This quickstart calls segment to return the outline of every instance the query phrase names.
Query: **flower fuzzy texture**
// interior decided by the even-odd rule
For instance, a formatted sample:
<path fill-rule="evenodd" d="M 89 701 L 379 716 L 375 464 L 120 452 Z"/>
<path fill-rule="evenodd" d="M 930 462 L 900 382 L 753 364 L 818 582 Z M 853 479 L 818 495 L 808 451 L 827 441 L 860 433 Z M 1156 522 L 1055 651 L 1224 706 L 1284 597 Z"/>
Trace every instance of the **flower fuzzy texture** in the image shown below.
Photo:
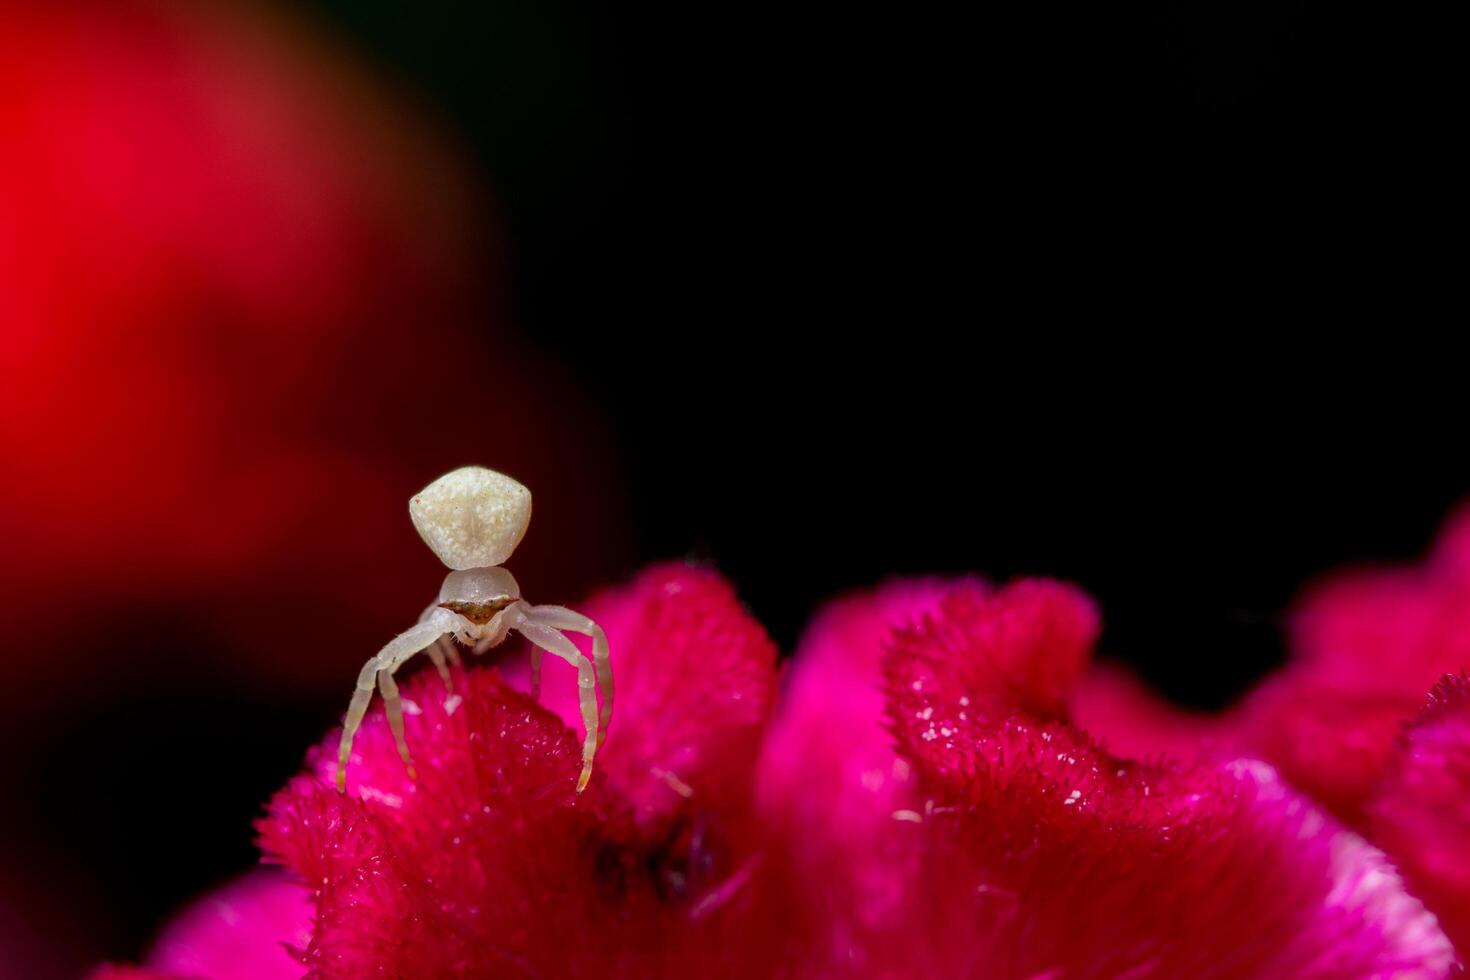
<path fill-rule="evenodd" d="M 409 780 L 378 711 L 362 729 L 344 797 L 331 786 L 331 738 L 310 755 L 308 770 L 275 796 L 260 827 L 263 849 L 298 875 L 313 895 L 315 927 L 299 955 L 310 977 L 977 975 L 1005 977 L 1441 977 L 1455 969 L 1450 942 L 1378 851 L 1286 785 L 1267 763 L 1233 756 L 1183 763 L 1143 763 L 1114 756 L 1070 721 L 1069 706 L 1099 630 L 1098 610 L 1084 594 L 1059 583 L 1031 579 L 995 590 L 977 581 L 897 583 L 832 604 L 803 639 L 776 716 L 775 649 L 723 580 L 710 571 L 666 564 L 586 604 L 609 632 L 619 684 L 618 712 L 586 794 L 575 795 L 579 753 L 571 691 L 548 671 L 544 707 L 511 685 L 523 664 L 457 673 L 458 706 L 448 711 L 438 677 L 422 671 L 404 685 L 420 778 Z"/>
<path fill-rule="evenodd" d="M 994 972 L 1007 976 L 1440 976 L 1450 969 L 1454 955 L 1429 914 L 1404 890 L 1382 855 L 1285 786 L 1265 763 L 1237 758 L 1190 766 L 1141 764 L 1114 757 L 1055 712 L 1058 678 L 1076 677 L 1096 628 L 1096 615 L 1082 596 L 1048 583 L 1020 583 L 993 597 L 953 594 L 934 619 L 898 634 L 884 666 L 892 721 L 900 746 L 928 781 L 927 819 L 935 825 L 922 876 L 933 913 L 925 920 L 936 933 L 926 947 L 946 952 L 938 966 L 964 973 Z M 1017 662 L 1052 664 L 1052 669 L 1017 673 Z"/>
<path fill-rule="evenodd" d="M 303 958 L 312 976 L 635 976 L 704 973 L 713 961 L 728 975 L 748 975 L 770 951 L 737 941 L 742 893 L 751 873 L 740 839 L 748 820 L 715 789 L 722 779 L 748 784 L 756 743 L 775 689 L 775 648 L 718 576 L 696 569 L 664 565 L 650 570 L 629 586 L 586 607 L 604 617 L 619 680 L 619 719 L 599 754 L 599 769 L 584 796 L 576 796 L 580 743 L 560 715 L 513 688 L 493 669 L 468 670 L 455 676 L 462 702 L 449 712 L 438 677 L 421 674 L 404 685 L 405 699 L 414 702 L 406 730 L 418 760 L 418 781 L 409 779 L 379 713 L 364 726 L 355 750 L 345 797 L 333 789 L 331 738 L 310 756 L 310 770 L 277 794 L 261 827 L 262 847 L 316 890 L 316 928 Z M 711 948 L 740 953 L 711 961 Z"/>

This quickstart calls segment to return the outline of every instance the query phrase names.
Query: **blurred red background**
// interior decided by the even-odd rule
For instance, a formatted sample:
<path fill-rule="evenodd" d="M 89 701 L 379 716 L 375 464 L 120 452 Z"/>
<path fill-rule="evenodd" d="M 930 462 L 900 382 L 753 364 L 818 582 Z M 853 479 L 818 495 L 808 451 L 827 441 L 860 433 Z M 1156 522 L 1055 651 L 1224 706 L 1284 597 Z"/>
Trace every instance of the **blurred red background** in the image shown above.
<path fill-rule="evenodd" d="M 346 698 L 354 669 L 433 597 L 442 572 L 407 521 L 406 498 L 444 469 L 474 461 L 510 472 L 535 490 L 536 527 L 514 566 L 529 595 L 572 596 L 623 567 L 630 536 L 610 432 L 568 375 L 509 323 L 493 197 L 435 116 L 322 39 L 308 23 L 260 7 L 176 2 L 0 4 L 0 418 L 3 671 L 11 691 L 0 732 L 23 747 L 17 793 L 66 796 L 77 825 L 167 823 L 176 794 L 149 795 L 140 768 L 164 769 L 167 781 L 237 781 L 240 757 L 281 705 Z M 32 951 L 68 938 L 67 960 L 97 956 L 126 933 L 127 866 L 91 861 L 85 842 L 68 851 L 63 825 L 40 826 L 57 801 L 6 807 L 0 870 L 0 975 L 37 976 L 8 937 L 29 935 Z M 196 740 L 196 757 L 126 758 L 115 747 L 141 744 L 106 729 L 121 725 L 156 731 L 158 741 Z M 158 864 L 183 863 L 203 837 L 177 828 L 174 835 L 134 837 L 179 849 Z M 29 772 L 64 758 L 74 771 Z M 134 774 L 116 782 L 96 774 L 120 769 Z M 82 731 L 95 742 L 67 746 Z"/>

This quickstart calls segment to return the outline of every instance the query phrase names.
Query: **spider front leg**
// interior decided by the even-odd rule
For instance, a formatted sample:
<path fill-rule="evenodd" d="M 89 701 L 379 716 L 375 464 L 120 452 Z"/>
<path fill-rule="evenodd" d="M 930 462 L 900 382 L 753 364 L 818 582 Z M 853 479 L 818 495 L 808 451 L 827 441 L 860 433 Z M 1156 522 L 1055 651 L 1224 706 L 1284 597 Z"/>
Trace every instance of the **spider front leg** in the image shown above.
<path fill-rule="evenodd" d="M 449 665 L 460 666 L 460 661 L 452 639 L 442 635 L 425 649 L 445 685 L 448 697 L 453 697 L 453 683 Z M 442 608 L 436 603 L 427 607 L 419 618 L 419 622 L 424 622 L 442 613 Z"/>
<path fill-rule="evenodd" d="M 397 636 L 365 664 L 358 678 L 355 691 L 347 712 L 340 743 L 336 781 L 339 792 L 345 792 L 347 763 L 350 757 L 352 743 L 370 702 L 374 686 L 374 678 L 383 670 L 391 670 L 438 639 L 442 634 L 455 628 L 452 615 L 445 614 L 426 619 Z M 395 733 L 402 746 L 401 734 Z M 399 751 L 406 753 L 406 746 Z"/>
<path fill-rule="evenodd" d="M 614 693 L 608 642 L 604 631 L 591 619 L 565 607 L 553 605 L 530 606 L 522 613 L 531 621 L 559 630 L 568 630 L 590 636 L 592 640 L 592 660 L 595 667 L 597 685 L 602 697 L 602 703 L 597 732 L 597 745 L 598 749 L 605 740 L 612 713 Z M 533 658 L 533 691 L 537 680 L 537 662 Z"/>
<path fill-rule="evenodd" d="M 443 647 L 444 639 L 441 637 L 424 648 L 426 652 L 440 676 L 446 688 L 446 695 L 452 699 L 454 693 L 452 676 L 449 669 Z"/>
<path fill-rule="evenodd" d="M 353 696 L 345 717 L 342 737 L 339 746 L 339 756 L 336 780 L 339 792 L 345 792 L 345 772 L 353 739 L 370 702 L 374 686 L 374 679 L 379 669 L 379 659 L 376 655 L 365 664 L 359 675 Z"/>
<path fill-rule="evenodd" d="M 584 725 L 583 766 L 577 786 L 577 793 L 581 794 L 590 779 L 593 762 L 598 746 L 598 707 L 593 664 L 569 639 L 553 628 L 530 619 L 523 614 L 515 628 L 531 643 L 563 659 L 578 669 L 579 702 Z"/>
<path fill-rule="evenodd" d="M 378 684 L 383 697 L 386 717 L 399 754 L 407 769 L 410 779 L 416 779 L 416 773 L 409 749 L 405 740 L 402 700 L 396 683 L 392 675 L 397 665 L 392 667 L 380 669 L 377 674 Z M 433 649 L 432 643 L 427 649 Z"/>
<path fill-rule="evenodd" d="M 478 640 L 472 648 L 473 654 L 480 655 L 503 642 L 515 623 L 517 613 L 522 615 L 534 608 L 520 601 L 515 608 L 501 613 L 490 625 L 490 632 Z M 530 693 L 533 699 L 539 702 L 543 649 L 533 644 L 530 655 Z"/>

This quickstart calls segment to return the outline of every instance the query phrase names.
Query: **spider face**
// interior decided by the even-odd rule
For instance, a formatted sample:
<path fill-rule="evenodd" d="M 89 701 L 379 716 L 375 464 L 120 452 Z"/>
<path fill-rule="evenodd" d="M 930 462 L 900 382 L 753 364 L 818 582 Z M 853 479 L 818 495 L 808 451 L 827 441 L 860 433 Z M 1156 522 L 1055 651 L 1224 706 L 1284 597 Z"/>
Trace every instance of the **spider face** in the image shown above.
<path fill-rule="evenodd" d="M 488 601 L 476 601 L 454 600 L 439 603 L 438 606 L 462 616 L 478 627 L 488 623 L 501 611 L 518 601 L 515 596 L 502 596 Z"/>
<path fill-rule="evenodd" d="M 528 489 L 510 477 L 483 467 L 469 466 L 455 470 L 437 479 L 409 501 L 410 517 L 424 541 L 449 568 L 459 570 L 498 566 L 508 559 L 526 533 L 531 515 L 531 496 Z"/>

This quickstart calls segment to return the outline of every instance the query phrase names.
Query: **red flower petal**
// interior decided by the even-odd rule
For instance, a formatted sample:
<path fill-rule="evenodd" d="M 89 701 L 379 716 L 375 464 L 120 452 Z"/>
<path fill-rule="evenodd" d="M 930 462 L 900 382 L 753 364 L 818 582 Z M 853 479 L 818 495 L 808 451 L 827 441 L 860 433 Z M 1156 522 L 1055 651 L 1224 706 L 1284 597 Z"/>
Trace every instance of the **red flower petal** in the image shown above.
<path fill-rule="evenodd" d="M 1307 592 L 1294 611 L 1292 621 L 1293 655 L 1299 663 L 1324 672 L 1337 687 L 1397 693 L 1417 701 L 1443 674 L 1470 668 L 1470 507 L 1452 516 L 1443 528 L 1430 558 L 1421 564 L 1344 572 L 1328 578 Z"/>
<path fill-rule="evenodd" d="M 782 704 L 762 750 L 758 791 L 768 818 L 790 821 L 812 835 L 811 846 L 824 847 L 847 839 L 866 848 L 874 815 L 886 823 L 892 810 L 913 795 L 907 779 L 908 764 L 898 758 L 885 724 L 885 697 L 877 682 L 884 646 L 892 631 L 936 610 L 944 596 L 956 586 L 937 581 L 896 581 L 877 589 L 832 602 L 817 615 L 802 638 L 784 686 Z"/>
<path fill-rule="evenodd" d="M 273 799 L 261 828 L 263 849 L 296 871 L 317 892 L 317 927 L 308 951 L 308 962 L 321 976 L 372 976 L 464 974 L 467 965 L 506 962 L 555 933 L 550 920 L 539 919 L 540 903 L 561 901 L 594 879 L 580 841 L 581 831 L 592 819 L 590 806 L 573 808 L 581 742 L 557 717 L 505 685 L 493 670 L 460 671 L 455 680 L 462 699 L 452 714 L 444 709 L 444 690 L 437 676 L 421 673 L 404 684 L 404 696 L 417 707 L 407 717 L 407 734 L 417 756 L 418 782 L 409 779 L 379 710 L 372 713 L 359 734 L 349 775 L 349 796 L 338 795 L 332 783 L 336 732 L 312 756 L 317 773 L 296 778 Z"/>
<path fill-rule="evenodd" d="M 1436 977 L 1449 975 L 1454 953 L 1430 916 L 1402 887 L 1380 853 L 1297 797 L 1264 764 L 1242 761 L 1220 769 L 1168 774 L 1124 769 L 1113 778 L 1083 780 L 1079 798 L 1076 777 L 1011 769 L 967 787 L 957 810 L 937 800 L 927 818 L 932 836 L 923 881 L 923 946 L 933 951 L 924 966 L 949 975 L 982 973 L 998 976 Z M 1065 749 L 1081 765 L 1101 768 L 1107 757 L 1075 753 L 1075 742 Z M 1138 799 L 1144 788 L 1164 794 L 1163 802 Z"/>
<path fill-rule="evenodd" d="M 649 840 L 665 834 L 689 798 L 697 798 L 702 809 L 720 808 L 748 799 L 750 777 L 762 732 L 773 707 L 776 690 L 776 648 L 760 624 L 746 612 L 729 584 L 713 571 L 670 562 L 647 569 L 628 585 L 604 590 L 578 609 L 601 624 L 608 636 L 616 690 L 614 718 L 596 764 L 615 793 L 633 805 L 640 832 Z M 561 660 L 545 658 L 542 688 L 544 701 L 576 730 L 581 728 L 574 669 Z M 507 664 L 506 674 L 517 684 L 525 684 L 525 663 Z M 586 651 L 586 638 L 575 638 Z"/>
<path fill-rule="evenodd" d="M 761 752 L 757 789 L 760 810 L 768 826 L 777 834 L 786 892 L 802 898 L 781 913 L 807 946 L 822 951 L 819 962 L 839 962 L 902 920 L 914 863 L 912 828 L 893 820 L 894 811 L 908 811 L 920 805 L 908 762 L 898 757 L 884 722 L 885 702 L 878 680 L 883 647 L 892 631 L 936 610 L 944 595 L 959 584 L 922 580 L 895 582 L 830 603 L 815 618 L 803 636 L 785 684 L 782 704 Z M 768 896 L 768 901 L 783 902 L 788 896 Z"/>
<path fill-rule="evenodd" d="M 1405 736 L 1369 809 L 1374 838 L 1394 859 L 1413 888 L 1438 915 L 1443 928 L 1461 950 L 1470 950 L 1470 681 L 1464 674 L 1445 677 L 1430 693 L 1430 703 Z"/>
<path fill-rule="evenodd" d="M 1079 665 L 1096 624 L 1084 599 L 1053 585 L 1045 602 L 1007 603 L 976 597 L 946 600 L 937 617 L 898 636 L 884 664 L 891 717 L 901 750 L 912 759 L 930 796 L 921 817 L 929 843 L 902 950 L 886 953 L 916 972 L 1034 976 L 1444 976 L 1454 955 L 1429 914 L 1406 894 L 1380 854 L 1288 790 L 1267 765 L 1247 761 L 1189 767 L 1145 766 L 1116 759 L 1056 715 L 1057 697 Z M 1039 684 L 1044 663 L 1061 679 Z"/>
<path fill-rule="evenodd" d="M 1419 565 L 1337 574 L 1307 592 L 1292 618 L 1293 664 L 1249 695 L 1241 713 L 1242 734 L 1252 748 L 1280 767 L 1283 774 L 1351 823 L 1359 824 L 1366 799 L 1381 779 L 1401 727 L 1415 715 L 1423 693 L 1442 675 L 1470 667 L 1470 513 L 1465 510 L 1447 525 L 1430 560 Z"/>
<path fill-rule="evenodd" d="M 1083 676 L 1070 702 L 1070 716 L 1076 724 L 1103 743 L 1115 755 L 1139 760 L 1166 757 L 1190 759 L 1234 742 L 1230 718 L 1190 710 L 1171 703 L 1150 688 L 1137 676 L 1116 664 L 1099 662 Z"/>
<path fill-rule="evenodd" d="M 1310 668 L 1289 666 L 1253 690 L 1238 712 L 1241 741 L 1278 767 L 1284 777 L 1349 824 L 1359 828 L 1363 822 L 1362 807 L 1378 783 L 1404 724 L 1412 717 L 1418 701 L 1395 693 L 1361 689 L 1344 689 Z"/>
<path fill-rule="evenodd" d="M 936 615 L 895 635 L 884 667 L 889 710 L 900 750 L 910 757 L 927 759 L 940 771 L 956 760 L 926 750 L 931 744 L 956 745 L 955 734 L 1021 710 L 1039 718 L 1061 717 L 1071 690 L 1086 665 L 1101 624 L 1091 599 L 1072 587 L 1043 579 L 1016 582 L 991 596 L 973 587 L 957 589 L 944 598 Z"/>
<path fill-rule="evenodd" d="M 618 682 L 617 712 L 587 793 L 576 796 L 582 733 L 501 680 L 493 669 L 457 672 L 458 706 L 447 711 L 442 683 L 432 671 L 421 671 L 404 683 L 407 739 L 415 755 L 418 781 L 409 780 L 379 709 L 370 713 L 357 737 L 345 797 L 333 789 L 336 731 L 310 756 L 314 772 L 294 780 L 273 799 L 261 828 L 263 848 L 301 875 L 316 893 L 317 926 L 306 957 L 314 976 L 678 975 L 768 970 L 780 944 L 749 941 L 752 882 L 761 865 L 746 846 L 750 762 L 774 685 L 771 642 L 739 607 L 727 585 L 712 573 L 665 566 L 585 607 L 610 633 Z M 574 698 L 575 682 L 548 673 L 544 690 L 561 701 Z M 672 792 L 670 781 L 648 770 L 672 764 L 689 797 Z"/>
<path fill-rule="evenodd" d="M 1292 616 L 1293 655 L 1297 661 L 1328 674 L 1339 687 L 1395 691 L 1416 700 L 1446 670 L 1470 659 L 1470 609 L 1458 584 L 1445 583 L 1427 567 L 1344 573 L 1326 580 L 1306 593 Z"/>

